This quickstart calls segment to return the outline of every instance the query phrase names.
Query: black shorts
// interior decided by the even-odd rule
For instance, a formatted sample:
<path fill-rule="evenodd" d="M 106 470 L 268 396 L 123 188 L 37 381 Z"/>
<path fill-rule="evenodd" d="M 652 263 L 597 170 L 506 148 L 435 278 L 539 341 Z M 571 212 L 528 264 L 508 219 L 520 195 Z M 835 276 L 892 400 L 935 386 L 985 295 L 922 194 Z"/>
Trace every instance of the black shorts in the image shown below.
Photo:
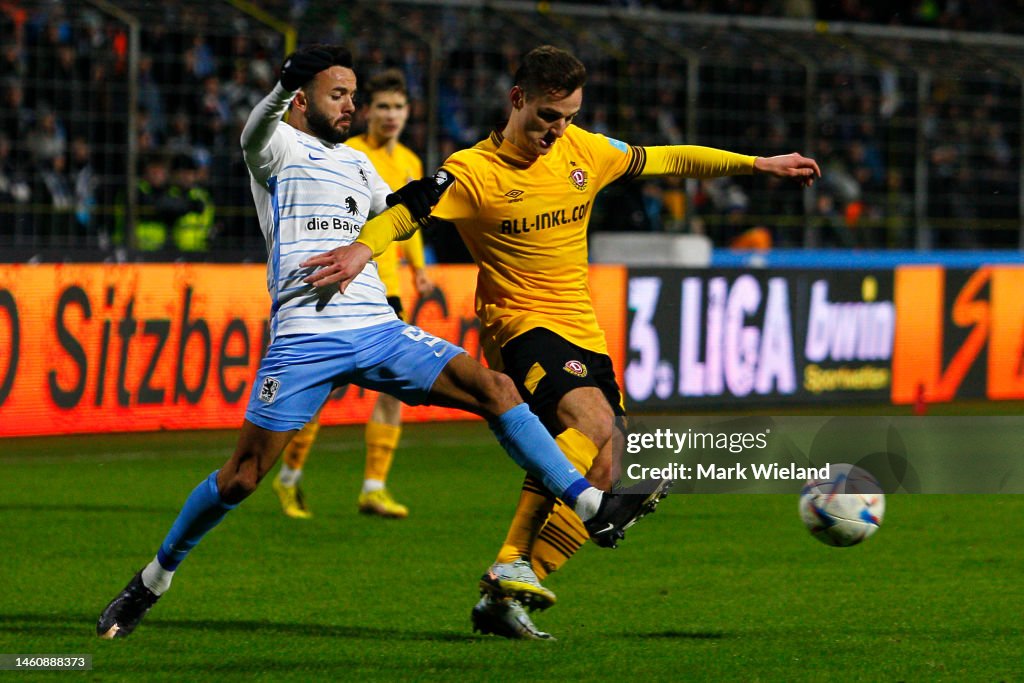
<path fill-rule="evenodd" d="M 504 372 L 513 379 L 522 397 L 554 435 L 563 431 L 555 420 L 556 407 L 561 398 L 574 389 L 582 387 L 595 387 L 602 391 L 615 415 L 623 416 L 622 395 L 617 383 L 610 357 L 579 347 L 546 328 L 535 328 L 511 340 L 501 348 Z"/>
<path fill-rule="evenodd" d="M 399 319 L 405 322 L 404 311 L 400 297 L 394 296 L 387 296 L 386 298 L 387 302 L 395 312 Z"/>

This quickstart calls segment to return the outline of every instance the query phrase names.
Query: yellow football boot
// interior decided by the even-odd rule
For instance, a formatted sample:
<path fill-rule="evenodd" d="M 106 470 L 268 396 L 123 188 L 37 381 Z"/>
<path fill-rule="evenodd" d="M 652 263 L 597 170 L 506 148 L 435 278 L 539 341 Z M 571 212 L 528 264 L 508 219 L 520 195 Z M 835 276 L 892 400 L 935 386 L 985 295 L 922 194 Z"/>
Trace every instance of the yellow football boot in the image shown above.
<path fill-rule="evenodd" d="M 360 513 L 380 516 L 386 518 L 401 519 L 408 516 L 408 508 L 396 502 L 387 489 L 380 489 L 367 493 L 361 493 L 358 499 L 358 508 Z"/>
<path fill-rule="evenodd" d="M 303 493 L 299 485 L 287 486 L 282 483 L 277 477 L 272 481 L 272 487 L 279 499 L 283 511 L 287 516 L 297 519 L 308 519 L 313 516 L 305 501 Z"/>

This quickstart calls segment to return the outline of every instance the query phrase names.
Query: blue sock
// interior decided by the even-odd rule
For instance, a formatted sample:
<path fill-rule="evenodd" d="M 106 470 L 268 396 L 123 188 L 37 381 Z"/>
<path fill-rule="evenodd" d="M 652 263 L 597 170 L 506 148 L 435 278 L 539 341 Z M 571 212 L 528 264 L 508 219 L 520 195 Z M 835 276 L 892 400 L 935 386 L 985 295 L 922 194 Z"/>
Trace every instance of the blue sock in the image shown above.
<path fill-rule="evenodd" d="M 219 523 L 228 512 L 238 506 L 223 503 L 216 484 L 217 470 L 195 488 L 189 496 L 178 516 L 160 547 L 157 556 L 159 564 L 167 571 L 174 571 L 191 550 L 196 546 L 205 534 Z"/>
<path fill-rule="evenodd" d="M 535 414 L 531 412 L 527 404 L 522 403 L 509 410 L 489 424 L 501 445 L 518 465 L 541 480 L 547 488 L 571 507 L 575 505 L 577 497 L 591 485 L 567 459 Z"/>

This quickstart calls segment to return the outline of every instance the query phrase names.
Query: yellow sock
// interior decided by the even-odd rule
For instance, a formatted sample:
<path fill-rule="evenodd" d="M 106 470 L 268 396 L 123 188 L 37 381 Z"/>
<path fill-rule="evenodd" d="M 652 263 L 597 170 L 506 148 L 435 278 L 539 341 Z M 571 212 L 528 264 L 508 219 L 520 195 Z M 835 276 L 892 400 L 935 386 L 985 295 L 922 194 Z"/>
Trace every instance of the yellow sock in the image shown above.
<path fill-rule="evenodd" d="M 512 562 L 520 558 L 530 558 L 532 549 L 539 533 L 552 509 L 555 499 L 535 478 L 528 476 L 525 481 L 513 519 L 496 561 L 500 563 Z M 583 433 L 573 428 L 563 431 L 555 440 L 566 457 L 582 474 L 587 472 L 599 452 L 596 445 Z"/>
<path fill-rule="evenodd" d="M 296 434 L 283 451 L 283 458 L 285 465 L 294 470 L 302 470 L 318 434 L 320 426 L 319 421 L 319 414 L 317 414 L 300 430 Z"/>
<path fill-rule="evenodd" d="M 552 572 L 557 571 L 577 552 L 590 537 L 579 516 L 563 503 L 558 502 L 538 535 L 530 554 L 533 565 L 533 571 L 542 582 Z"/>
<path fill-rule="evenodd" d="M 382 482 L 386 481 L 401 434 L 401 426 L 370 421 L 366 425 L 365 435 L 366 447 L 366 458 L 364 478 Z"/>
<path fill-rule="evenodd" d="M 497 563 L 509 563 L 528 556 L 537 534 L 551 511 L 556 499 L 537 479 L 528 475 L 524 482 L 512 522 L 496 559 Z"/>

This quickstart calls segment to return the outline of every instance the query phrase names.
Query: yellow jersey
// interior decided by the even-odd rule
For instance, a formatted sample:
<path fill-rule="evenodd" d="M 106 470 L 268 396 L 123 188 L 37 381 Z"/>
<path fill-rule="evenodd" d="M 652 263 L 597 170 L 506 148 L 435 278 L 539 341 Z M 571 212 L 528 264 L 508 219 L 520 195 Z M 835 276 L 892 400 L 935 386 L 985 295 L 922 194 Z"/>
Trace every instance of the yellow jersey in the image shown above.
<path fill-rule="evenodd" d="M 398 143 L 390 153 L 385 146 L 374 147 L 366 134 L 362 134 L 346 140 L 347 145 L 366 154 L 381 177 L 395 191 L 410 181 L 423 177 L 422 162 L 410 148 Z M 424 250 L 421 236 L 418 232 L 400 245 L 392 243 L 385 252 L 376 257 L 379 275 L 386 288 L 387 296 L 399 297 L 401 290 L 399 283 L 398 269 L 400 250 L 413 268 L 424 268 Z"/>
<path fill-rule="evenodd" d="M 694 177 L 752 172 L 754 158 L 702 147 L 637 147 L 572 125 L 545 156 L 530 157 L 497 132 L 472 148 L 452 154 L 442 168 L 455 179 L 431 212 L 432 217 L 454 223 L 479 268 L 475 309 L 482 323 L 481 341 L 490 366 L 501 370 L 500 348 L 510 340 L 534 328 L 543 327 L 588 350 L 607 355 L 606 339 L 598 324 L 589 289 L 587 230 L 595 197 L 609 183 L 642 175 L 686 175 Z"/>

